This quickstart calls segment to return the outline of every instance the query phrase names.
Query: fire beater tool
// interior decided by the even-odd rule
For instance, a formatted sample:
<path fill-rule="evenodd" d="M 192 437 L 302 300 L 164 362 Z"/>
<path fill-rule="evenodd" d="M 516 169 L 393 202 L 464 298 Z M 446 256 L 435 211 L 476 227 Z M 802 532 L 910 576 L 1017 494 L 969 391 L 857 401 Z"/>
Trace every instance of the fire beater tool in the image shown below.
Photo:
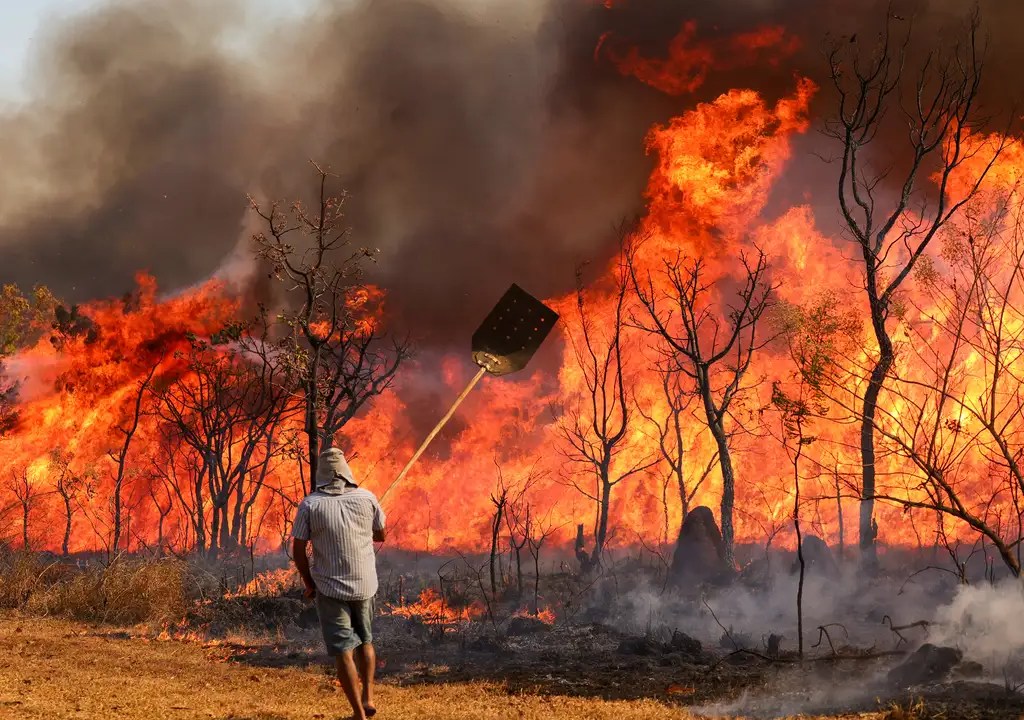
<path fill-rule="evenodd" d="M 558 314 L 513 283 L 473 335 L 471 342 L 472 360 L 480 368 L 457 397 L 438 423 L 430 432 L 399 474 L 380 497 L 382 499 L 404 478 L 427 447 L 453 415 L 458 407 L 485 374 L 503 376 L 523 369 L 542 344 L 558 320 Z"/>

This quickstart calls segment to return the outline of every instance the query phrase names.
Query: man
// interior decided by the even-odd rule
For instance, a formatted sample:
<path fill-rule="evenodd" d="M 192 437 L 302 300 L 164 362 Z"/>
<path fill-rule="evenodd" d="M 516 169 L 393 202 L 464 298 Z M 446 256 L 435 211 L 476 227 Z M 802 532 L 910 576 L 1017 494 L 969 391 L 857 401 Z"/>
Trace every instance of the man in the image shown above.
<path fill-rule="evenodd" d="M 378 588 L 373 541 L 383 542 L 385 538 L 385 515 L 374 495 L 365 489 L 358 488 L 343 453 L 337 449 L 330 449 L 319 456 L 316 478 L 316 491 L 299 503 L 293 526 L 293 559 L 306 588 L 306 598 L 314 598 L 327 652 L 335 658 L 338 677 L 352 708 L 356 720 L 374 716 L 373 687 L 376 660 L 372 640 L 373 598 Z M 311 540 L 313 548 L 312 570 L 307 558 L 306 547 Z M 361 696 L 357 685 L 360 680 L 362 685 Z"/>

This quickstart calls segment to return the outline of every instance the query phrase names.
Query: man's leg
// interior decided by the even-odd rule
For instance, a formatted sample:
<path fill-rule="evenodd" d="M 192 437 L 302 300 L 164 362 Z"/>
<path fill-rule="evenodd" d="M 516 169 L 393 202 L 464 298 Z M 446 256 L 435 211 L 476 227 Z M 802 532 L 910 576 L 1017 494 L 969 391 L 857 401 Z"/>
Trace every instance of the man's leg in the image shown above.
<path fill-rule="evenodd" d="M 366 714 L 359 696 L 358 687 L 359 678 L 353 658 L 353 650 L 348 650 L 336 656 L 336 662 L 337 674 L 345 694 L 353 709 L 353 715 L 356 720 L 366 720 Z"/>
<path fill-rule="evenodd" d="M 354 650 L 356 664 L 358 669 L 360 679 L 362 683 L 362 702 L 364 706 L 370 707 L 374 707 L 373 695 L 373 687 L 374 681 L 376 660 L 374 646 L 370 643 L 364 643 Z"/>
<path fill-rule="evenodd" d="M 355 659 L 362 684 L 362 702 L 367 711 L 368 716 L 375 713 L 374 696 L 374 682 L 376 662 L 375 651 L 372 642 L 372 631 L 373 599 L 361 601 L 356 601 L 350 604 L 351 615 L 354 634 L 362 644 L 355 649 Z"/>
<path fill-rule="evenodd" d="M 324 596 L 318 592 L 316 599 L 317 609 L 324 641 L 328 654 L 335 657 L 337 675 L 343 690 L 352 707 L 354 720 L 367 720 L 358 688 L 358 676 L 353 657 L 353 649 L 358 641 L 353 632 L 352 619 L 348 603 Z"/>

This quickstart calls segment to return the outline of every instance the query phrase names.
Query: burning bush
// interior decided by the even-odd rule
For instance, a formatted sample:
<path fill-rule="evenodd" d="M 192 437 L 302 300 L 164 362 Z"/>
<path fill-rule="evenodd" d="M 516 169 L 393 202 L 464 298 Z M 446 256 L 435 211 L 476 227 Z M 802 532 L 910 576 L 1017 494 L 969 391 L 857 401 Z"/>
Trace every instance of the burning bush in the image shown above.
<path fill-rule="evenodd" d="M 420 595 L 417 601 L 413 603 L 392 605 L 385 605 L 385 613 L 397 616 L 418 619 L 425 624 L 432 625 L 442 625 L 468 621 L 480 617 L 484 611 L 476 602 L 461 608 L 452 607 L 432 588 L 427 587 Z"/>
<path fill-rule="evenodd" d="M 258 574 L 249 581 L 235 591 L 225 593 L 224 598 L 271 596 L 285 595 L 288 591 L 299 587 L 299 576 L 294 566 L 275 570 L 271 570 Z"/>

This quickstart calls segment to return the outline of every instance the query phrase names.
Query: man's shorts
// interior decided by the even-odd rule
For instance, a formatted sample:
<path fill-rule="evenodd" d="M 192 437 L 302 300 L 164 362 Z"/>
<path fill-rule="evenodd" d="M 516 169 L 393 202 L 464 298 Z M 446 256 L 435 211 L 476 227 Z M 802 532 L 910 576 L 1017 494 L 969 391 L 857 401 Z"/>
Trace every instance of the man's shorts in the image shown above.
<path fill-rule="evenodd" d="M 327 652 L 330 656 L 338 656 L 361 645 L 372 642 L 372 629 L 373 599 L 350 601 L 340 600 L 328 597 L 318 592 L 315 596 L 317 611 Z"/>

